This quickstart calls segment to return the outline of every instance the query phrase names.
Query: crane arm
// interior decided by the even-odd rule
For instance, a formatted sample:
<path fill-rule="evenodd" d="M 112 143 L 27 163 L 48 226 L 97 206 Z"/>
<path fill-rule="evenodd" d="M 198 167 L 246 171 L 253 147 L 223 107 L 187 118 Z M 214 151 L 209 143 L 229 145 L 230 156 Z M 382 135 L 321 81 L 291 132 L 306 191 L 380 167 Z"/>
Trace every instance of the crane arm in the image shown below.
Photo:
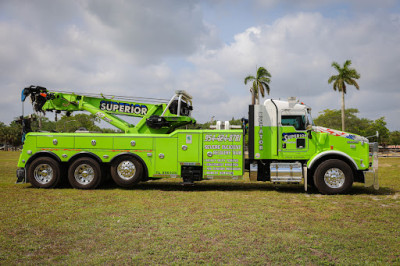
<path fill-rule="evenodd" d="M 25 101 L 26 97 L 30 96 L 34 110 L 38 112 L 54 111 L 64 111 L 68 112 L 79 111 L 88 111 L 103 120 L 118 128 L 126 133 L 168 133 L 172 131 L 177 127 L 196 122 L 190 115 L 192 108 L 191 96 L 183 91 L 176 91 L 176 93 L 168 103 L 145 103 L 133 101 L 121 100 L 106 98 L 102 95 L 98 97 L 72 93 L 58 92 L 49 92 L 46 88 L 38 86 L 31 86 L 24 89 L 20 100 Z M 144 118 L 135 126 L 130 124 L 119 117 L 118 115 L 139 117 Z"/>

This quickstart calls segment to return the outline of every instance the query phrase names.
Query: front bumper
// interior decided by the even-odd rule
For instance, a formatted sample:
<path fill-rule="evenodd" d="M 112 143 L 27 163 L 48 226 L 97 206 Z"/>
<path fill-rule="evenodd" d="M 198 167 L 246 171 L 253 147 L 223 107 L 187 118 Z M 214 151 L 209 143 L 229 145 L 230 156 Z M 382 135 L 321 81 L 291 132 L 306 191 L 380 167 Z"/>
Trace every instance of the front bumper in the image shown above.
<path fill-rule="evenodd" d="M 378 143 L 371 143 L 370 146 L 372 149 L 372 169 L 368 170 L 369 171 L 364 172 L 364 186 L 367 187 L 371 187 L 373 186 L 375 190 L 379 190 L 378 175 Z"/>
<path fill-rule="evenodd" d="M 17 179 L 16 183 L 18 184 L 19 183 L 24 183 L 26 182 L 25 173 L 25 168 L 18 168 L 16 172 Z"/>

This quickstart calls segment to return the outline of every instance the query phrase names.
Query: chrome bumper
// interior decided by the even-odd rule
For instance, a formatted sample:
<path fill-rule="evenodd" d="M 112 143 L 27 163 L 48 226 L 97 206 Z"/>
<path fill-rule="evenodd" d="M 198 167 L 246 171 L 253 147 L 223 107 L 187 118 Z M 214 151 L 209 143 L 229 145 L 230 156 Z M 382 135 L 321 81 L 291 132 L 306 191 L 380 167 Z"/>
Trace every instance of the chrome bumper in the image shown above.
<path fill-rule="evenodd" d="M 369 171 L 364 172 L 364 186 L 367 187 L 371 187 L 373 186 L 375 190 L 379 190 L 378 175 L 378 143 L 374 142 L 376 143 L 370 143 L 370 147 L 372 147 L 372 169 L 368 170 Z"/>

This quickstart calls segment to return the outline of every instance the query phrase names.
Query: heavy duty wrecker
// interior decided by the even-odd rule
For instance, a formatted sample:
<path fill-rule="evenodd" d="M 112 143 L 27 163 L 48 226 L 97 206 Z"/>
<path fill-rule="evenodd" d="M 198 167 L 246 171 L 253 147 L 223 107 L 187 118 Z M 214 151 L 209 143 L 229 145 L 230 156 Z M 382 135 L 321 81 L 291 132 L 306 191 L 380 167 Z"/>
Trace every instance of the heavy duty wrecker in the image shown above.
<path fill-rule="evenodd" d="M 371 143 L 364 137 L 313 125 L 310 107 L 290 97 L 287 101 L 267 99 L 262 105 L 249 105 L 249 116 L 238 129 L 226 122 L 217 121 L 214 129 L 204 130 L 194 130 L 180 129 L 185 125 L 197 123 L 191 116 L 192 106 L 192 97 L 184 91 L 177 91 L 169 102 L 157 103 L 157 99 L 148 98 L 132 99 L 111 96 L 53 92 L 39 86 L 31 86 L 23 89 L 21 99 L 24 103 L 26 97 L 30 97 L 35 111 L 43 112 L 50 111 L 70 113 L 76 111 L 87 111 L 120 129 L 123 133 L 102 133 L 84 132 L 66 133 L 44 132 L 28 132 L 30 127 L 24 126 L 24 144 L 18 163 L 17 182 L 30 182 L 35 188 L 55 188 L 63 179 L 67 179 L 73 188 L 95 189 L 108 174 L 118 186 L 131 187 L 139 182 L 157 178 L 182 178 L 184 184 L 191 184 L 195 181 L 223 178 L 237 179 L 242 178 L 246 169 L 250 171 L 250 176 L 259 181 L 268 181 L 276 183 L 304 183 L 305 191 L 309 187 L 315 187 L 323 194 L 335 194 L 348 192 L 354 182 L 360 182 L 378 189 L 377 169 L 378 165 L 377 150 L 377 143 Z M 141 117 L 141 121 L 134 126 L 121 119 L 119 115 Z M 248 133 L 248 152 L 245 156 L 245 137 Z"/>

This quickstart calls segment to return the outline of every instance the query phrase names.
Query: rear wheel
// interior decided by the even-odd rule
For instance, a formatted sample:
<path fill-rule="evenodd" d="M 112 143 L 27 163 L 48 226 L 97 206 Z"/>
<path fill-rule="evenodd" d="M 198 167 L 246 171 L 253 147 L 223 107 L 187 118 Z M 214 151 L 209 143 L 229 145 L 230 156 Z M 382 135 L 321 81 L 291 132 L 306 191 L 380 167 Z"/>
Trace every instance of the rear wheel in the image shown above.
<path fill-rule="evenodd" d="M 348 164 L 343 161 L 335 159 L 331 159 L 321 163 L 317 168 L 314 174 L 314 183 L 318 190 L 323 194 L 337 194 L 344 193 L 348 192 L 351 187 L 353 183 L 353 173 L 351 168 Z"/>
<path fill-rule="evenodd" d="M 124 155 L 114 160 L 111 166 L 111 175 L 116 184 L 123 187 L 131 187 L 133 186 L 142 180 L 143 172 L 143 166 L 138 160 L 131 156 Z"/>
<path fill-rule="evenodd" d="M 61 178 L 60 177 L 60 167 L 59 163 L 55 160 L 51 158 L 47 157 L 39 157 L 32 162 L 29 167 L 27 173 L 27 178 L 32 185 L 37 188 L 51 188 L 57 186 L 60 182 Z"/>
<path fill-rule="evenodd" d="M 70 183 L 72 187 L 82 189 L 93 189 L 97 187 L 100 183 L 102 179 L 102 175 L 100 166 L 98 162 L 91 158 L 84 157 L 78 159 L 71 164 L 68 171 L 68 178 Z"/>

